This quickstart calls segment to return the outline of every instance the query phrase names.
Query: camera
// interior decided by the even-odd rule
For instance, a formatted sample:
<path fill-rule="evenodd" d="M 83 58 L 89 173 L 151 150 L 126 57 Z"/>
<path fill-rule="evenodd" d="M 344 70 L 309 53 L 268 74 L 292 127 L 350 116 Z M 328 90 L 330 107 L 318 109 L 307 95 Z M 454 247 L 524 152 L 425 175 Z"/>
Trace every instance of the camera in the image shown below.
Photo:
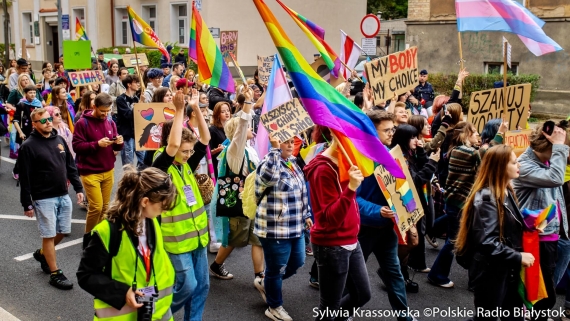
<path fill-rule="evenodd" d="M 136 299 L 137 303 L 142 303 L 143 305 L 142 307 L 138 308 L 137 313 L 137 321 L 151 321 L 153 316 L 155 301 L 157 301 L 157 295 L 147 296 L 138 296 L 137 294 Z"/>

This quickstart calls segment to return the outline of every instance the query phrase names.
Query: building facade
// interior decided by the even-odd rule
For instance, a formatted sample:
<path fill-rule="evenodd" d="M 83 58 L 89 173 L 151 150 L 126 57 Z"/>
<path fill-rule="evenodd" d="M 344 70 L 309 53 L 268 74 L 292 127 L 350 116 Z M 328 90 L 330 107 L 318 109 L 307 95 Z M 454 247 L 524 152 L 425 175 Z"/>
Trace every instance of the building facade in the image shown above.
<path fill-rule="evenodd" d="M 177 43 L 182 47 L 187 47 L 189 42 L 189 31 L 191 20 L 191 1 L 163 0 L 61 0 L 62 13 L 69 16 L 69 37 L 75 41 L 75 22 L 78 17 L 85 28 L 94 49 L 108 47 L 133 47 L 126 6 L 130 5 L 141 17 L 151 25 L 163 43 Z M 238 50 L 237 55 L 239 64 L 245 67 L 257 67 L 257 55 L 268 56 L 276 53 L 275 47 L 252 1 L 236 0 L 197 0 L 197 4 L 208 27 L 221 31 L 238 30 Z M 38 63 L 44 61 L 56 62 L 59 55 L 57 7 L 54 0 L 14 0 L 9 8 L 11 20 L 11 32 L 11 42 L 16 44 L 16 53 L 20 53 L 21 39 L 26 39 L 26 49 L 32 61 Z M 366 13 L 366 0 L 312 0 L 287 0 L 287 5 L 327 30 L 326 38 L 331 47 L 340 49 L 340 28 L 356 39 L 360 37 L 360 22 Z M 307 38 L 276 1 L 267 1 L 268 5 L 282 25 L 295 45 L 308 60 L 312 62 L 312 55 L 317 51 Z"/>

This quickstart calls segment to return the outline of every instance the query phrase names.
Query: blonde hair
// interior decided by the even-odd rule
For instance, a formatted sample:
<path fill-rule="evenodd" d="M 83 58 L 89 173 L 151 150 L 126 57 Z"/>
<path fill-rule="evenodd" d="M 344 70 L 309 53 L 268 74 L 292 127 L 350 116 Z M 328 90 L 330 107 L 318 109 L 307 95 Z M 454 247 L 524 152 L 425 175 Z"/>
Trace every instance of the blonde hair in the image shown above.
<path fill-rule="evenodd" d="M 446 105 L 446 108 L 452 118 L 452 121 L 454 123 L 449 125 L 453 125 L 458 123 L 463 120 L 462 119 L 462 107 L 460 104 L 456 103 L 451 103 Z"/>
<path fill-rule="evenodd" d="M 227 121 L 224 127 L 224 129 L 226 136 L 230 141 L 232 140 L 235 133 L 236 132 L 239 125 L 239 122 L 240 118 L 238 117 L 233 117 Z"/>
<path fill-rule="evenodd" d="M 31 78 L 29 74 L 28 73 L 24 73 L 20 75 L 19 74 L 17 81 L 17 90 L 23 95 L 21 96 L 25 96 L 24 91 L 24 87 L 22 87 L 21 83 L 21 79 L 22 81 L 23 77 L 27 77 L 29 81 Z"/>
<path fill-rule="evenodd" d="M 169 85 L 169 89 L 173 92 L 171 93 L 175 93 L 177 92 L 176 83 L 180 78 L 179 76 L 173 75 L 170 80 Z"/>

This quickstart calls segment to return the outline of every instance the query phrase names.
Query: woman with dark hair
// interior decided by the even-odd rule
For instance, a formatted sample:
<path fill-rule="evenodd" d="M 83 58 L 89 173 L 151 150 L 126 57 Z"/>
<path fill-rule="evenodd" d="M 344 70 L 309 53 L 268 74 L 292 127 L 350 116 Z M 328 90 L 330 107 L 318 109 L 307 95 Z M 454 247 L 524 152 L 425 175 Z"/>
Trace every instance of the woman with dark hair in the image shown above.
<path fill-rule="evenodd" d="M 482 159 L 487 150 L 491 147 L 496 145 L 503 144 L 504 135 L 508 129 L 508 122 L 504 122 L 502 119 L 498 118 L 489 120 L 485 125 L 481 134 L 481 147 L 478 149 Z"/>
<path fill-rule="evenodd" d="M 516 309 L 520 309 L 523 303 L 518 291 L 521 266 L 526 267 L 532 266 L 536 260 L 531 253 L 523 252 L 523 236 L 524 220 L 519 209 L 515 193 L 511 185 L 511 180 L 518 178 L 520 165 L 511 146 L 499 145 L 489 149 L 482 161 L 481 168 L 474 183 L 472 190 L 463 207 L 459 230 L 455 244 L 455 249 L 458 255 L 462 255 L 469 262 L 469 287 L 474 291 L 474 305 L 477 310 L 492 311 L 502 310 L 504 316 L 508 311 L 512 317 Z M 490 320 L 476 315 L 473 320 Z M 507 319 L 510 320 L 524 320 L 523 316 Z"/>
<path fill-rule="evenodd" d="M 215 105 L 212 120 L 212 124 L 209 128 L 211 139 L 209 143 L 209 146 L 211 150 L 212 160 L 216 177 L 218 177 L 218 161 L 217 157 L 224 148 L 225 147 L 221 144 L 227 139 L 224 129 L 226 122 L 231 118 L 230 107 L 227 102 L 219 102 Z"/>
<path fill-rule="evenodd" d="M 54 106 L 59 107 L 60 111 L 61 111 L 62 121 L 69 126 L 70 130 L 74 133 L 74 125 L 73 121 L 75 118 L 75 112 L 73 108 L 67 100 L 67 91 L 65 86 L 55 86 L 52 90 L 52 96 L 51 105 Z"/>
<path fill-rule="evenodd" d="M 413 126 L 406 124 L 397 127 L 392 140 L 391 148 L 399 146 L 406 161 L 408 167 L 422 206 L 424 210 L 424 215 L 416 224 L 418 235 L 418 245 L 413 248 L 408 246 L 399 248 L 398 253 L 402 274 L 406 283 L 406 289 L 411 292 L 418 292 L 418 285 L 410 279 L 408 271 L 408 265 L 416 271 L 426 273 L 430 271 L 426 264 L 425 257 L 425 247 L 424 238 L 426 231 L 426 217 L 433 221 L 433 212 L 432 214 L 433 201 L 431 195 L 431 186 L 430 182 L 437 167 L 440 157 L 438 150 L 432 152 L 428 159 L 427 154 L 418 138 L 418 130 Z"/>
<path fill-rule="evenodd" d="M 172 102 L 172 93 L 170 89 L 166 87 L 163 87 L 156 89 L 153 96 L 152 102 L 161 102 L 168 103 Z"/>
<path fill-rule="evenodd" d="M 259 89 L 261 91 L 260 95 L 262 95 L 264 93 L 264 89 L 263 85 L 265 84 L 261 84 L 259 81 L 259 77 L 258 70 L 257 68 L 254 73 L 254 78 L 255 84 Z"/>
<path fill-rule="evenodd" d="M 412 115 L 408 120 L 408 124 L 409 124 L 416 128 L 418 132 L 418 142 L 421 147 L 423 147 L 426 153 L 430 153 L 439 149 L 445 138 L 447 126 L 442 126 L 433 139 L 426 140 L 426 137 L 430 137 L 430 131 L 431 127 L 427 119 L 420 115 Z"/>
<path fill-rule="evenodd" d="M 93 109 L 94 105 L 94 101 L 96 96 L 96 93 L 91 91 L 87 91 L 82 95 L 79 107 L 74 120 L 74 125 L 80 119 L 82 114 L 87 110 L 89 110 Z"/>

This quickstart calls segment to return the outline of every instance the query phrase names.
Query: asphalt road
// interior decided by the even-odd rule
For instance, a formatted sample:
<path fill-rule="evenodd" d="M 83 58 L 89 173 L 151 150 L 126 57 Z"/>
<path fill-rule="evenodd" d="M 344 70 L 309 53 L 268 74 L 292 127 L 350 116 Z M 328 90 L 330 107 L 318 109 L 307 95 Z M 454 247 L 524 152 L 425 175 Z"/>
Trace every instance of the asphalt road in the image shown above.
<path fill-rule="evenodd" d="M 72 233 L 61 242 L 70 246 L 57 250 L 58 265 L 75 285 L 72 291 L 61 291 L 48 285 L 48 277 L 40 270 L 39 263 L 32 258 L 24 259 L 19 261 L 14 259 L 31 253 L 41 246 L 36 221 L 23 220 L 23 210 L 19 201 L 19 190 L 11 176 L 13 164 L 6 161 L 8 149 L 2 138 L 0 145 L 2 158 L 0 168 L 0 261 L 0 321 L 12 320 L 2 312 L 2 308 L 18 319 L 29 321 L 64 320 L 92 320 L 93 312 L 93 301 L 91 296 L 77 286 L 75 274 L 79 263 L 81 252 L 81 241 L 84 227 L 81 221 L 85 219 L 86 212 L 75 205 L 72 218 L 79 221 L 72 224 Z M 253 274 L 249 248 L 235 250 L 225 264 L 234 276 L 234 280 L 224 281 L 211 278 L 210 289 L 203 320 L 269 320 L 264 314 L 266 305 L 253 285 Z M 414 280 L 420 284 L 420 293 L 407 295 L 410 308 L 419 311 L 419 320 L 465 320 L 465 317 L 428 316 L 423 314 L 424 309 L 433 312 L 433 308 L 444 310 L 465 311 L 473 308 L 472 294 L 467 289 L 466 271 L 454 263 L 451 276 L 456 285 L 454 289 L 441 289 L 428 284 L 424 274 L 416 274 Z M 318 306 L 319 292 L 308 285 L 310 267 L 314 259 L 308 256 L 305 264 L 296 275 L 285 281 L 283 287 L 284 306 L 294 320 L 314 320 L 313 309 Z M 381 281 L 375 272 L 379 266 L 372 255 L 367 265 L 372 292 L 372 298 L 363 309 L 385 310 L 390 309 L 387 294 L 383 289 Z M 428 267 L 435 260 L 438 251 L 430 248 L 427 252 Z M 396 320 L 390 317 L 367 318 L 361 317 L 354 320 Z M 116 183 L 121 176 L 120 160 L 116 164 Z M 557 308 L 563 305 L 564 297 L 558 296 Z M 175 314 L 175 320 L 183 320 L 183 313 L 179 312 Z M 215 255 L 209 254 L 210 263 Z M 72 200 L 76 196 L 72 193 Z"/>

